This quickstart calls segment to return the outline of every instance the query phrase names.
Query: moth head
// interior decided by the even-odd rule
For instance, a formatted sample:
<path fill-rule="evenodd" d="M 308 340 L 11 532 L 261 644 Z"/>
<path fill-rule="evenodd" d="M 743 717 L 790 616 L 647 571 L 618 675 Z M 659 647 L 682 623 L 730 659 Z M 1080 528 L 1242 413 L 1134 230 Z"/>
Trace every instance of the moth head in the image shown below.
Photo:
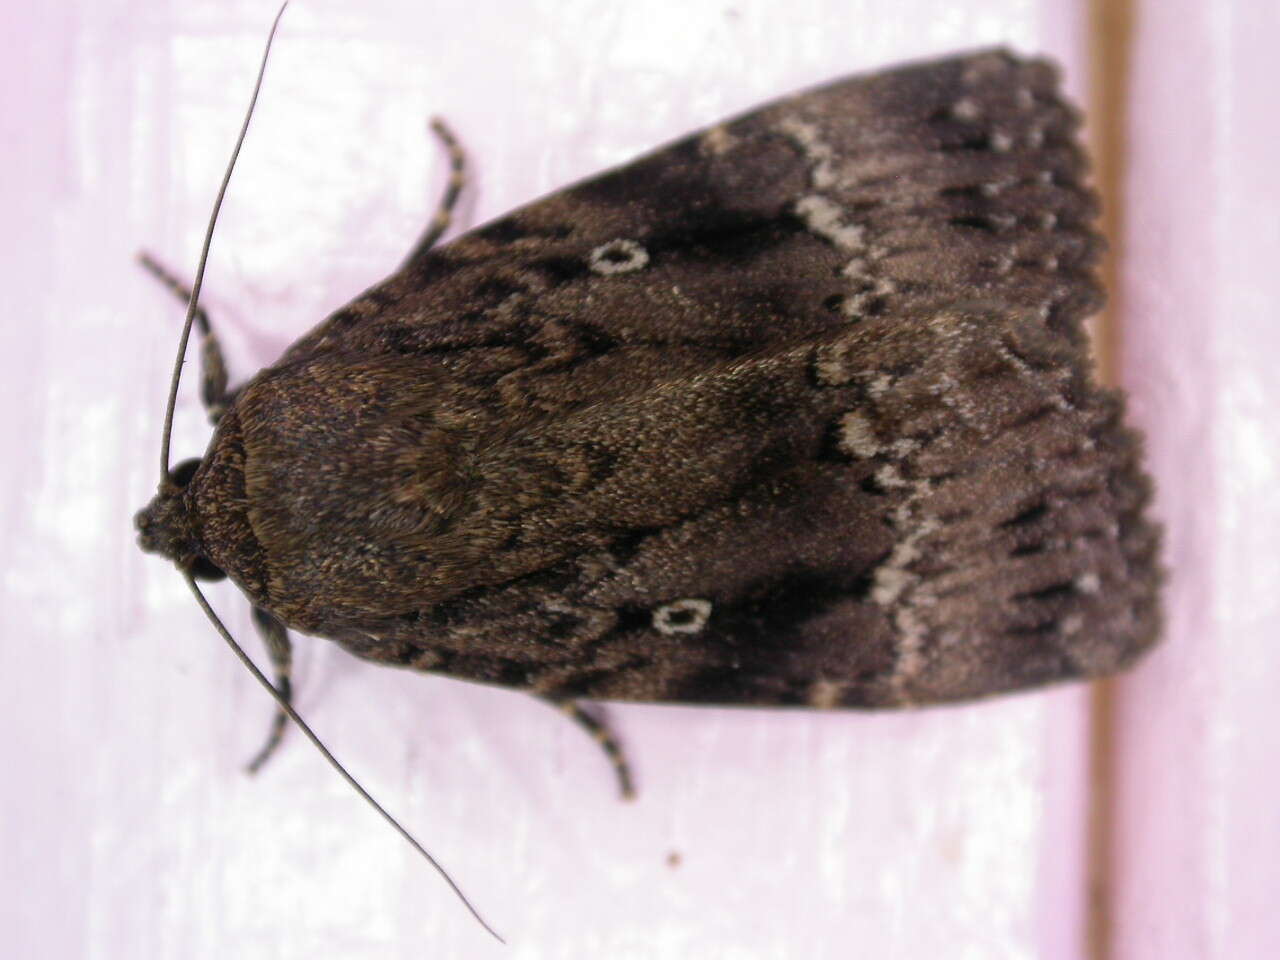
<path fill-rule="evenodd" d="M 182 570 L 201 580 L 216 581 L 224 578 L 226 574 L 205 556 L 200 539 L 196 533 L 187 496 L 187 487 L 202 462 L 197 458 L 184 461 L 169 471 L 150 503 L 135 515 L 135 525 L 139 533 L 139 545 L 144 551 L 168 557 Z"/>

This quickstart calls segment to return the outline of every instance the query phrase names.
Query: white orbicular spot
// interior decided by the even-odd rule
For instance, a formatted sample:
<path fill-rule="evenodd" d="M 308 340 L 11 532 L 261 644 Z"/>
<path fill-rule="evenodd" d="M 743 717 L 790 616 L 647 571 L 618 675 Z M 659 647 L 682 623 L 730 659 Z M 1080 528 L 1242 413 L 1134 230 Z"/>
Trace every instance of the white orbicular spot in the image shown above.
<path fill-rule="evenodd" d="M 616 239 L 600 246 L 591 251 L 588 259 L 590 268 L 598 274 L 611 275 L 631 272 L 644 268 L 649 262 L 649 255 L 645 248 L 635 241 L 627 239 Z"/>
<path fill-rule="evenodd" d="M 653 627 L 664 635 L 687 634 L 696 634 L 704 628 L 709 619 L 713 605 L 705 599 L 684 598 L 662 606 L 653 611 Z"/>

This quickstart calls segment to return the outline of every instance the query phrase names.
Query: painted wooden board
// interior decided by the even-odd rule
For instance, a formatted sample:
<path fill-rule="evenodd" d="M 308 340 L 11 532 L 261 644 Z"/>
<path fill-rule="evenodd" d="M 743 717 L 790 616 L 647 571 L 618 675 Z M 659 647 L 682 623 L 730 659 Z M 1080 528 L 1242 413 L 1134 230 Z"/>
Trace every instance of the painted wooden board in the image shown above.
<path fill-rule="evenodd" d="M 504 692 L 363 665 L 318 640 L 298 642 L 298 705 L 355 773 L 430 845 L 512 945 L 493 945 L 414 855 L 367 812 L 297 736 L 258 778 L 240 773 L 265 728 L 271 705 L 221 646 L 171 569 L 135 551 L 130 517 L 153 490 L 163 400 L 180 311 L 131 264 L 142 245 L 189 271 L 272 13 L 270 3 L 70 1 L 54 8 L 14 10 L 4 43 L 5 339 L 5 604 L 0 669 L 9 776 L 0 797 L 4 926 L 14 957 L 871 957 L 1078 958 L 1084 955 L 1089 691 L 1069 688 L 965 707 L 884 716 L 617 706 L 609 711 L 638 772 L 639 801 L 620 806 L 604 760 L 578 730 L 541 704 Z M 1118 687 L 1114 957 L 1273 956 L 1280 940 L 1270 901 L 1280 860 L 1280 822 L 1270 790 L 1278 734 L 1269 682 L 1276 672 L 1276 379 L 1268 361 L 1278 298 L 1276 70 L 1262 46 L 1277 28 L 1275 10 L 1239 1 L 1206 9 L 1184 1 L 1136 8 L 1120 265 L 1121 372 L 1150 436 L 1172 562 L 1168 644 Z M 424 122 L 443 113 L 468 145 L 477 179 L 460 212 L 473 224 L 705 123 L 814 82 L 907 59 L 997 43 L 1058 58 L 1076 97 L 1087 98 L 1094 39 L 1078 3 L 916 0 L 611 4 L 599 0 L 351 4 L 313 0 L 289 9 L 252 133 L 226 205 L 205 290 L 235 373 L 247 374 L 399 261 L 428 217 L 446 173 Z M 208 436 L 189 380 L 179 407 L 175 456 L 199 454 Z M 230 588 L 210 595 L 254 652 L 247 610 Z"/>

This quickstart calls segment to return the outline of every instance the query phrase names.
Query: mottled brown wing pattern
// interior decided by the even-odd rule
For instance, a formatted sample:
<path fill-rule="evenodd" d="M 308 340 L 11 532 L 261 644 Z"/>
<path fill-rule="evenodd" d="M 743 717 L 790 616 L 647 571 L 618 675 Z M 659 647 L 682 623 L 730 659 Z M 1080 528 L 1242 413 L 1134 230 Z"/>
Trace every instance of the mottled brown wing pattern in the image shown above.
<path fill-rule="evenodd" d="M 363 657 L 556 695 L 682 702 L 880 706 L 953 700 L 1116 669 L 1155 640 L 1158 534 L 1143 514 L 1149 490 L 1116 396 L 1093 384 L 1081 322 L 1101 301 L 1091 270 L 1099 249 L 1074 112 L 1059 99 L 1051 67 L 991 51 L 843 81 L 769 105 L 534 203 L 425 255 L 329 318 L 241 392 L 192 486 L 244 504 L 243 514 L 202 518 L 226 544 L 213 560 L 287 624 L 333 637 Z M 340 596 L 316 594 L 337 575 L 349 588 Z"/>

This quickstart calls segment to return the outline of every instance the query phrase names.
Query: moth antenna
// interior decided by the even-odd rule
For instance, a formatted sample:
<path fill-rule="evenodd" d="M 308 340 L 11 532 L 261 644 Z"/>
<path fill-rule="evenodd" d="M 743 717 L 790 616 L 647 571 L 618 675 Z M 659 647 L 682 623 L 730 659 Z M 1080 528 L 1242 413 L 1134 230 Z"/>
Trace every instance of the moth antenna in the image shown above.
<path fill-rule="evenodd" d="M 274 19 L 264 48 L 251 98 L 228 164 L 221 182 L 207 227 L 197 268 L 191 290 L 187 312 L 180 338 L 171 381 L 162 431 L 161 456 L 161 483 L 165 484 L 169 475 L 170 439 L 180 377 L 191 330 L 198 307 L 198 300 L 215 225 L 235 164 L 244 141 L 262 84 L 273 39 L 288 2 L 284 0 Z"/>
<path fill-rule="evenodd" d="M 242 664 L 269 693 L 281 709 L 349 785 L 434 868 L 479 924 L 501 944 L 506 942 L 484 919 L 444 868 L 342 765 L 290 704 L 250 659 L 219 619 L 189 573 L 184 573 L 184 577 L 205 614 Z M 161 483 L 168 481 L 170 442 L 178 385 L 191 330 L 198 310 L 198 299 L 216 221 L 257 102 L 271 48 L 279 24 L 288 3 L 284 0 L 275 16 L 264 48 L 252 94 L 247 110 L 213 205 L 190 295 L 171 380 L 162 433 L 161 456 Z"/>
<path fill-rule="evenodd" d="M 482 917 L 449 874 L 431 854 L 348 772 L 295 710 L 246 654 L 217 616 L 191 575 L 184 573 L 184 577 L 204 612 L 221 636 L 244 666 L 269 693 L 278 705 L 347 783 L 434 868 L 480 925 L 497 940 L 505 945 L 505 941 Z"/>

